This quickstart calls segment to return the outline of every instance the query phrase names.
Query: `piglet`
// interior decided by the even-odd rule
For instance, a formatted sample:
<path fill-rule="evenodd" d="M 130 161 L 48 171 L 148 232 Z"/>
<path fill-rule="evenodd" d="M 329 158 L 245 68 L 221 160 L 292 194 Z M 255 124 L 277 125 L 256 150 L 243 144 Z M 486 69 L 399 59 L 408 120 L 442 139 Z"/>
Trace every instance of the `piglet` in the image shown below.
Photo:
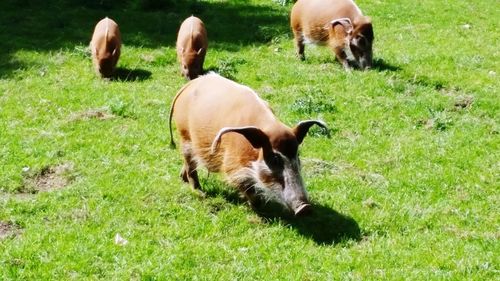
<path fill-rule="evenodd" d="M 120 56 L 121 42 L 121 36 L 119 28 L 115 21 L 107 17 L 98 22 L 95 27 L 90 46 L 91 49 L 93 62 L 96 72 L 102 77 L 109 78 L 113 73 Z"/>
<path fill-rule="evenodd" d="M 208 46 L 207 32 L 203 22 L 199 18 L 192 16 L 184 20 L 180 27 L 177 38 L 176 47 L 178 59 L 181 65 L 181 74 L 188 79 L 194 79 L 203 73 L 203 65 Z"/>

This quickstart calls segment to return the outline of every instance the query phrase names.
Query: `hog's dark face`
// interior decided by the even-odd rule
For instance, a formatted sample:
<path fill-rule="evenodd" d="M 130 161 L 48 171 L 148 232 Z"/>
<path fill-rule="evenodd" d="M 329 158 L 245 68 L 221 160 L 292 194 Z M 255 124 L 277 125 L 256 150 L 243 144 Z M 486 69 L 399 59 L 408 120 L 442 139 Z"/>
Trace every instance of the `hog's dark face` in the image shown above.
<path fill-rule="evenodd" d="M 258 178 L 256 186 L 257 189 L 267 189 L 277 193 L 282 200 L 286 203 L 287 207 L 297 215 L 304 213 L 310 208 L 310 206 L 307 194 L 301 174 L 301 167 L 299 158 L 297 154 L 298 143 L 296 142 L 291 146 L 295 146 L 295 150 L 293 154 L 287 155 L 279 151 L 274 150 L 272 155 L 267 157 L 254 166 Z"/>
<path fill-rule="evenodd" d="M 372 24 L 370 19 L 364 16 L 364 19 L 356 25 L 356 23 L 350 39 L 350 48 L 353 55 L 356 61 L 361 69 L 367 69 L 371 68 L 372 64 L 372 46 L 374 39 Z"/>
<path fill-rule="evenodd" d="M 100 52 L 97 49 L 96 52 L 98 72 L 101 74 L 102 77 L 111 77 L 114 72 L 115 68 L 118 58 L 119 54 L 119 50 L 118 49 L 114 49 L 110 51 Z"/>
<path fill-rule="evenodd" d="M 114 65 L 113 60 L 111 57 L 106 57 L 99 60 L 99 73 L 104 77 L 110 77 L 113 73 L 114 69 Z"/>
<path fill-rule="evenodd" d="M 270 131 L 266 133 L 260 129 L 252 126 L 244 127 L 228 127 L 221 129 L 215 138 L 212 145 L 212 154 L 216 151 L 224 134 L 232 132 L 241 134 L 246 138 L 255 149 L 259 149 L 259 158 L 252 162 L 251 167 L 242 167 L 234 176 L 233 181 L 238 183 L 239 187 L 245 192 L 248 190 L 259 193 L 265 193 L 268 191 L 278 194 L 278 196 L 295 215 L 306 213 L 311 208 L 301 175 L 301 167 L 298 155 L 298 149 L 309 129 L 313 125 L 318 125 L 326 129 L 326 125 L 323 122 L 314 120 L 301 121 L 292 129 L 284 129 L 283 127 L 278 131 Z"/>
<path fill-rule="evenodd" d="M 202 54 L 203 50 L 201 49 L 197 51 L 193 51 L 183 50 L 181 62 L 181 74 L 187 79 L 191 80 L 196 78 L 202 74 L 202 70 L 203 60 Z"/>

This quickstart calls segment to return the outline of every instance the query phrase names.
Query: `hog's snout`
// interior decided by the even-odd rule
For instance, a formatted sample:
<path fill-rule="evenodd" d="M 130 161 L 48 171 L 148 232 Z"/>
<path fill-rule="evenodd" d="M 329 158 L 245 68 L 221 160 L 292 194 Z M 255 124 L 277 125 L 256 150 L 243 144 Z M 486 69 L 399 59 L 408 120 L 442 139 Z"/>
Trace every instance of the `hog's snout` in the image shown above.
<path fill-rule="evenodd" d="M 295 208 L 293 209 L 294 211 L 295 216 L 297 216 L 309 214 L 312 209 L 312 206 L 309 204 L 304 202 L 300 202 L 302 203 L 297 204 Z"/>
<path fill-rule="evenodd" d="M 365 60 L 361 60 L 360 62 L 360 66 L 362 70 L 367 70 L 371 69 L 372 65 L 370 64 L 372 63 Z"/>
<path fill-rule="evenodd" d="M 372 65 L 372 58 L 370 54 L 367 54 L 359 58 L 359 65 L 362 70 L 367 70 L 371 69 Z"/>

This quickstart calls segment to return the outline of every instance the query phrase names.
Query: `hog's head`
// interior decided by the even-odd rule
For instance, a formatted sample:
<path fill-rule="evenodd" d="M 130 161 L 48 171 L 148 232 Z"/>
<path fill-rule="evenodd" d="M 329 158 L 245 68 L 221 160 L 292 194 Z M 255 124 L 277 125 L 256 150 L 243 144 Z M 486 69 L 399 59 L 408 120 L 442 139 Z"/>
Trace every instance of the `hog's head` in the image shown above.
<path fill-rule="evenodd" d="M 345 18 L 337 19 L 331 22 L 333 28 L 334 27 L 339 24 L 343 26 L 346 32 L 349 45 L 349 47 L 357 63 L 361 69 L 367 69 L 371 68 L 372 64 L 372 46 L 374 39 L 374 35 L 373 31 L 372 22 L 370 18 L 366 16 L 362 16 L 351 22 L 350 18 Z"/>
<path fill-rule="evenodd" d="M 114 72 L 118 57 L 120 52 L 118 48 L 114 48 L 110 51 L 106 50 L 101 51 L 98 49 L 94 50 L 97 63 L 98 72 L 104 77 L 108 77 L 112 76 L 113 72 Z"/>
<path fill-rule="evenodd" d="M 181 60 L 181 74 L 187 79 L 194 79 L 201 75 L 203 70 L 203 65 L 202 67 L 203 61 L 204 49 L 202 48 L 195 50 L 189 50 L 182 48 L 181 53 L 182 53 Z"/>
<path fill-rule="evenodd" d="M 260 149 L 259 158 L 251 164 L 250 172 L 255 189 L 262 189 L 271 190 L 277 193 L 281 199 L 285 202 L 288 208 L 293 211 L 295 215 L 306 213 L 311 208 L 301 175 L 301 167 L 298 152 L 298 148 L 312 125 L 318 125 L 326 129 L 326 124 L 320 121 L 309 120 L 300 122 L 292 129 L 288 129 L 278 133 L 272 132 L 265 133 L 264 131 L 256 127 L 229 127 L 221 129 L 214 140 L 212 146 L 212 152 L 216 151 L 221 141 L 221 137 L 225 134 L 231 132 L 239 133 L 245 137 L 255 149 Z"/>

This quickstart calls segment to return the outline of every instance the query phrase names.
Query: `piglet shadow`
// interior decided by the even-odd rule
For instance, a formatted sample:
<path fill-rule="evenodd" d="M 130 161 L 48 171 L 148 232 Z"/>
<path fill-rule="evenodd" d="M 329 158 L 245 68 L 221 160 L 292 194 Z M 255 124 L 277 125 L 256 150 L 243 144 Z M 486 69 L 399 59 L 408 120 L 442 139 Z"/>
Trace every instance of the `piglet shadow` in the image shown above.
<path fill-rule="evenodd" d="M 116 68 L 115 72 L 111 80 L 116 81 L 124 82 L 143 81 L 148 79 L 151 77 L 152 73 L 149 71 L 141 69 L 130 69 L 119 67 L 117 68 Z"/>
<path fill-rule="evenodd" d="M 388 63 L 384 60 L 379 58 L 375 59 L 373 59 L 372 64 L 371 70 L 379 71 L 380 72 L 387 71 L 396 72 L 401 70 L 402 69 L 398 66 L 392 65 Z M 360 68 L 356 61 L 354 60 L 348 59 L 348 63 L 352 70 L 360 71 L 364 71 L 364 69 Z"/>
<path fill-rule="evenodd" d="M 271 216 L 261 215 L 266 219 L 272 223 L 282 222 L 286 224 L 295 230 L 301 235 L 312 240 L 319 245 L 329 245 L 348 240 L 353 240 L 358 241 L 361 237 L 361 231 L 357 222 L 352 218 L 342 214 L 326 206 L 318 204 L 313 204 L 312 209 L 308 214 L 300 216 L 283 215 L 277 216 Z"/>
<path fill-rule="evenodd" d="M 203 189 L 203 194 L 207 197 L 215 198 L 220 196 L 220 197 L 224 198 L 225 201 L 234 205 L 241 205 L 246 203 L 247 202 L 244 198 L 239 192 L 228 186 L 224 186 L 223 188 L 206 188 L 206 184 Z"/>
<path fill-rule="evenodd" d="M 399 71 L 402 69 L 398 66 L 392 65 L 383 60 L 384 59 L 376 58 L 378 59 L 374 59 L 372 63 L 372 69 L 378 71 L 389 71 L 396 72 L 394 71 Z"/>

